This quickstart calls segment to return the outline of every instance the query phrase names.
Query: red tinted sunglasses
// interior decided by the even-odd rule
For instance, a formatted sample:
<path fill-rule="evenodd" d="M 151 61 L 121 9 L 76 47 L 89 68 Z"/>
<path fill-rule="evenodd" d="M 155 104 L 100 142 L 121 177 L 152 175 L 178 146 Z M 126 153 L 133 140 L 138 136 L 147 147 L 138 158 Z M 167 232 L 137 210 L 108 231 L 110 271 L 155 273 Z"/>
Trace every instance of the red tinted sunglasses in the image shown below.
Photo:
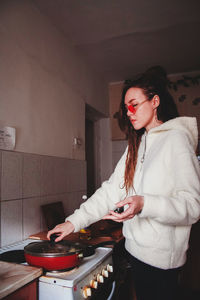
<path fill-rule="evenodd" d="M 129 105 L 128 108 L 129 111 L 134 114 L 136 113 L 136 109 L 133 105 Z"/>
<path fill-rule="evenodd" d="M 147 101 L 149 100 L 144 100 L 144 101 L 138 104 L 135 105 L 137 106 L 130 104 L 132 105 L 127 106 L 127 108 L 131 113 L 135 114 L 139 106 L 141 106 L 143 104 Z"/>

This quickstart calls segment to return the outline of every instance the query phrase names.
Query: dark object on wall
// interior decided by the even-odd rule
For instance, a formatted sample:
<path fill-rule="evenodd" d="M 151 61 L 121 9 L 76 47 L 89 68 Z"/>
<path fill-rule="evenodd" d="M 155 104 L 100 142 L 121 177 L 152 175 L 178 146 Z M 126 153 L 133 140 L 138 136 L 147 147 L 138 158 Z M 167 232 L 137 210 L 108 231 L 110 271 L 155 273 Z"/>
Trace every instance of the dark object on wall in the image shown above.
<path fill-rule="evenodd" d="M 49 231 L 57 225 L 64 222 L 65 221 L 65 217 L 63 204 L 60 200 L 59 202 L 56 202 L 41 206 L 44 218 L 45 218 L 46 225 L 48 229 Z"/>

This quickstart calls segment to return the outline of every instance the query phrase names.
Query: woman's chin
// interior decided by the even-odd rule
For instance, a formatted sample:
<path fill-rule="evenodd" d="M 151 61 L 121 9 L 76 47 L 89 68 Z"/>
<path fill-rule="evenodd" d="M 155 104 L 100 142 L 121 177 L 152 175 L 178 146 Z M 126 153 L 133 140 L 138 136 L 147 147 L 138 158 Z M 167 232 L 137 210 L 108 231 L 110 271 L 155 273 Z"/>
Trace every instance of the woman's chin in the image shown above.
<path fill-rule="evenodd" d="M 139 130 L 143 127 L 136 121 L 135 121 L 131 123 L 133 124 L 132 125 L 135 130 Z"/>

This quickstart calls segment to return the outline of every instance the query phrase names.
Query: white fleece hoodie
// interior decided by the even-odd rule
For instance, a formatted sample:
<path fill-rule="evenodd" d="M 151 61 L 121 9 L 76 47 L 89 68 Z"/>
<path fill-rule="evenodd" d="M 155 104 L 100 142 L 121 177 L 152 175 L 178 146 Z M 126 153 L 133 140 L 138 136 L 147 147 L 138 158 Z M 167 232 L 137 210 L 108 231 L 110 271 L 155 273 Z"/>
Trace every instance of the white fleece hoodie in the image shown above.
<path fill-rule="evenodd" d="M 157 127 L 153 128 L 143 135 L 138 153 L 138 159 L 133 183 L 135 191 L 133 189 L 129 189 L 128 196 L 136 194 L 144 196 L 144 206 L 142 212 L 131 219 L 124 222 L 123 227 L 123 232 L 125 239 L 125 246 L 127 250 L 138 259 L 146 263 L 159 268 L 166 269 L 179 267 L 185 263 L 191 225 L 200 219 L 200 170 L 198 161 L 195 152 L 197 145 L 198 134 L 197 129 L 196 119 L 188 117 L 180 117 L 168 121 Z M 72 222 L 75 227 L 75 232 L 86 226 L 99 220 L 111 210 L 116 208 L 115 204 L 126 197 L 126 193 L 123 187 L 125 164 L 127 148 L 109 180 L 103 183 L 101 187 L 77 210 L 70 216 L 66 219 Z M 142 157 L 145 159 L 141 162 Z"/>

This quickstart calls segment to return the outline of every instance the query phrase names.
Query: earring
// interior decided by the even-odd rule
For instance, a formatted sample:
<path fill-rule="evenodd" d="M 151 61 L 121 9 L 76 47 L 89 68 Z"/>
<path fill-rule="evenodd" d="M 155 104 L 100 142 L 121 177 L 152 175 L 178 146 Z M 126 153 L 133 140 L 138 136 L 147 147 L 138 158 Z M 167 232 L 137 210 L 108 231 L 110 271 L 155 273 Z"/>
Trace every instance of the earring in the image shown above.
<path fill-rule="evenodd" d="M 156 123 L 160 125 L 162 124 L 162 121 L 159 120 L 157 116 L 157 112 L 156 110 L 155 119 L 155 123 Z"/>
<path fill-rule="evenodd" d="M 155 108 L 155 122 L 158 123 L 159 121 L 157 115 L 157 108 Z"/>

